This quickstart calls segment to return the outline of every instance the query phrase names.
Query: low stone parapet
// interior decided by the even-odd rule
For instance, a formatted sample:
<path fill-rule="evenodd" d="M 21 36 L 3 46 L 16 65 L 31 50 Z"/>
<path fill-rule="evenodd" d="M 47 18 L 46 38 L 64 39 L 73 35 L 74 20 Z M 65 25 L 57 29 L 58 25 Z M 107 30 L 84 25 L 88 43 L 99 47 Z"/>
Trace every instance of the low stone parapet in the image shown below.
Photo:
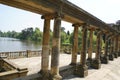
<path fill-rule="evenodd" d="M 0 63 L 1 64 L 0 68 L 3 68 L 5 70 L 1 72 L 0 73 L 0 80 L 13 80 L 13 79 L 21 77 L 26 76 L 28 71 L 27 68 L 22 67 L 18 67 L 17 65 L 13 63 L 8 60 L 1 59 L 2 63 Z"/>

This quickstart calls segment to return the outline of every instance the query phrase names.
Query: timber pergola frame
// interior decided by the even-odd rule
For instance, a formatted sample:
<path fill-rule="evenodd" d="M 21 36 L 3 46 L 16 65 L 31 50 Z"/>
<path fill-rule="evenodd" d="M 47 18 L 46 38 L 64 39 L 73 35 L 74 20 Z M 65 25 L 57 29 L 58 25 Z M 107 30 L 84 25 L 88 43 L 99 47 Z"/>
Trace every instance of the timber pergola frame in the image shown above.
<path fill-rule="evenodd" d="M 84 77 L 88 75 L 88 69 L 87 71 L 89 65 L 86 65 L 88 59 L 89 63 L 90 61 L 90 65 L 92 68 L 99 69 L 101 66 L 101 62 L 107 64 L 108 62 L 108 58 L 109 56 L 109 60 L 113 60 L 114 56 L 113 58 L 114 55 L 116 59 L 117 58 L 119 54 L 120 57 L 120 33 L 116 30 L 111 27 L 99 19 L 80 8 L 75 5 L 72 3 L 66 0 L 0 0 L 0 3 L 10 6 L 22 9 L 36 13 L 42 15 L 42 17 L 40 18 L 44 19 L 44 26 L 43 35 L 42 50 L 41 69 L 40 73 L 42 74 L 42 80 L 62 80 L 61 74 L 59 74 L 59 66 L 60 44 L 61 36 L 60 38 L 61 21 L 63 20 L 72 23 L 74 28 L 73 46 L 72 49 L 72 57 L 70 66 L 72 66 L 72 68 L 64 70 L 65 71 L 71 72 L 72 73 L 79 76 L 80 77 Z M 49 46 L 50 32 L 49 34 L 50 28 L 50 20 L 54 18 L 53 40 L 52 45 L 51 63 L 50 65 L 49 63 Z M 78 65 L 76 61 L 77 59 L 78 40 L 78 28 L 81 27 L 82 29 L 82 45 L 80 62 Z M 92 49 L 93 33 L 96 29 L 97 32 L 96 49 L 95 59 L 92 59 L 92 54 L 93 50 Z M 105 54 L 103 58 L 102 59 L 100 58 L 101 54 L 102 36 L 104 34 L 106 35 L 105 42 Z M 90 44 L 88 54 L 88 58 L 86 61 L 87 45 L 87 35 L 88 29 L 90 32 L 90 36 L 89 34 L 90 40 Z M 110 42 L 111 40 L 110 45 L 111 43 L 110 49 L 112 50 L 108 51 L 109 40 Z M 51 65 L 50 70 L 49 72 L 49 66 Z M 62 75 L 63 76 L 66 74 Z"/>

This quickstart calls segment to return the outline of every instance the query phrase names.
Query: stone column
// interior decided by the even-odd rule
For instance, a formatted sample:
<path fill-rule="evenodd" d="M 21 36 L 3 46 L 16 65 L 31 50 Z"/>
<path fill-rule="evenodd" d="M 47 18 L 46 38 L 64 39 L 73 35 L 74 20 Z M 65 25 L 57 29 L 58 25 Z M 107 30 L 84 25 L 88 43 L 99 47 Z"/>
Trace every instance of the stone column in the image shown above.
<path fill-rule="evenodd" d="M 118 36 L 119 38 L 118 34 L 116 37 L 116 47 L 115 51 L 117 55 L 118 58 L 118 51 L 119 53 L 118 49 L 119 45 L 118 47 L 119 43 L 119 41 L 118 43 L 119 39 Z"/>
<path fill-rule="evenodd" d="M 61 15 L 59 14 L 57 14 L 54 20 L 54 24 L 53 37 L 52 48 L 51 61 L 51 76 L 52 80 L 62 80 L 62 78 L 59 74 L 59 62 L 60 48 L 60 42 L 61 38 L 60 38 L 61 24 Z"/>
<path fill-rule="evenodd" d="M 118 40 L 117 36 L 115 36 L 114 43 L 114 57 L 117 58 L 118 58 L 118 54 L 117 50 L 118 44 Z"/>
<path fill-rule="evenodd" d="M 113 37 L 111 37 L 110 42 L 110 49 L 109 60 L 113 60 L 112 61 L 114 60 L 113 47 Z"/>
<path fill-rule="evenodd" d="M 88 66 L 91 66 L 92 60 L 93 47 L 93 33 L 94 29 L 92 28 L 88 30 L 90 31 L 89 35 L 89 44 L 88 53 L 88 57 L 87 62 Z"/>
<path fill-rule="evenodd" d="M 49 76 L 48 67 L 49 69 L 49 51 L 50 47 L 49 46 L 50 32 L 50 18 L 47 16 L 42 16 L 42 19 L 44 19 L 44 23 L 43 36 L 42 49 L 42 54 L 41 67 L 41 71 L 40 72 L 42 75 L 43 80 L 48 80 Z"/>
<path fill-rule="evenodd" d="M 97 47 L 96 51 L 95 58 L 92 63 L 92 68 L 99 69 L 101 66 L 100 56 L 101 54 L 101 37 L 102 31 L 99 31 L 97 34 L 97 42 L 96 47 Z"/>
<path fill-rule="evenodd" d="M 73 38 L 74 36 L 73 40 L 72 53 L 72 58 L 70 66 L 71 65 L 76 65 L 77 63 L 77 59 L 78 47 L 78 32 L 79 24 L 75 24 L 71 25 L 74 26 L 74 34 Z"/>
<path fill-rule="evenodd" d="M 108 37 L 109 37 L 108 33 L 106 33 L 105 38 L 105 46 L 104 50 L 105 52 L 103 57 L 101 57 L 102 59 L 101 58 L 101 63 L 108 64 L 108 41 L 109 43 Z"/>
<path fill-rule="evenodd" d="M 84 77 L 88 75 L 88 68 L 86 64 L 86 60 L 87 46 L 87 26 L 88 25 L 84 24 L 82 26 L 83 30 L 82 28 L 82 46 L 80 59 L 80 63 L 81 64 L 77 65 L 76 71 L 76 75 L 78 75 L 80 77 Z"/>
<path fill-rule="evenodd" d="M 119 41 L 118 46 L 119 44 L 118 49 L 118 53 L 119 51 L 118 56 L 120 56 L 120 35 L 119 38 L 118 43 Z"/>

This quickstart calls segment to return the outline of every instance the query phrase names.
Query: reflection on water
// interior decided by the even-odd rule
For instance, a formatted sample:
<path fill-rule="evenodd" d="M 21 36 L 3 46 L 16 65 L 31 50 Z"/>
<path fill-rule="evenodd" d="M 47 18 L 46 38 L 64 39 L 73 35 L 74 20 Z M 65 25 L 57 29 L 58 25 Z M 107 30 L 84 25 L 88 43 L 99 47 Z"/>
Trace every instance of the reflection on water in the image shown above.
<path fill-rule="evenodd" d="M 41 48 L 41 44 L 37 42 L 37 43 L 29 41 L 22 41 L 18 39 L 12 38 L 0 37 L 0 52 L 4 52 L 13 51 L 19 51 L 32 50 L 40 50 Z"/>

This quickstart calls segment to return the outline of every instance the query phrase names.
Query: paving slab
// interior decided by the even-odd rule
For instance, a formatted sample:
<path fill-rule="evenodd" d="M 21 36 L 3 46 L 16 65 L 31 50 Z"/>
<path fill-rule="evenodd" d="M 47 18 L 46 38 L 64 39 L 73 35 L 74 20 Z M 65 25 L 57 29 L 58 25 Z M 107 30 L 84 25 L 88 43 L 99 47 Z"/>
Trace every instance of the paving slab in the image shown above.
<path fill-rule="evenodd" d="M 120 58 L 115 58 L 114 61 L 109 61 L 109 63 L 107 64 L 103 64 L 101 65 L 101 69 L 89 69 L 88 72 L 88 76 L 84 78 L 77 77 L 73 75 L 71 75 L 65 78 L 64 80 L 120 80 Z M 22 66 L 28 68 L 28 72 L 29 71 L 27 75 L 29 75 L 34 74 L 39 72 L 41 68 L 41 57 L 32 57 L 30 58 L 25 58 L 13 59 L 9 60 L 11 61 L 18 65 L 18 66 Z M 71 55 L 69 54 L 60 54 L 60 67 L 62 67 L 70 64 L 71 60 Z M 77 62 L 81 61 L 80 60 L 80 55 L 78 55 L 77 58 Z M 51 59 L 51 55 L 49 58 Z M 50 61 L 49 64 L 51 63 Z M 50 65 L 49 68 L 50 70 Z"/>

